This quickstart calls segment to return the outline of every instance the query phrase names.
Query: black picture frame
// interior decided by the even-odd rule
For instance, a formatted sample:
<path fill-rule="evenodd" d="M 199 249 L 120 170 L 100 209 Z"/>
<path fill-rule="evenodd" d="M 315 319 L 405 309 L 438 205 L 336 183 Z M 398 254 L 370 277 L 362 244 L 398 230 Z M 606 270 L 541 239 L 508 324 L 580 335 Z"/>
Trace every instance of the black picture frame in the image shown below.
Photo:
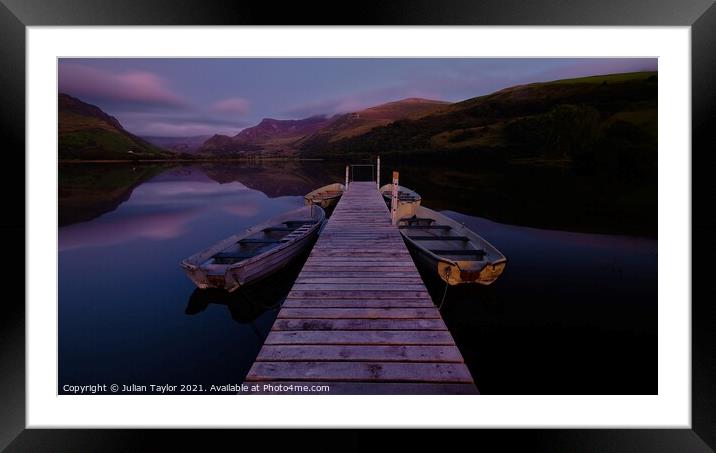
<path fill-rule="evenodd" d="M 698 266 L 695 259 L 714 250 L 713 230 L 716 224 L 706 210 L 695 213 L 695 204 L 710 205 L 714 199 L 714 187 L 707 176 L 713 167 L 716 129 L 711 123 L 716 119 L 716 8 L 713 0 L 615 0 L 603 1 L 443 0 L 439 2 L 420 0 L 324 4 L 288 3 L 277 6 L 272 2 L 185 0 L 0 0 L 0 122 L 5 149 L 4 162 L 9 174 L 1 179 L 5 215 L 0 216 L 0 229 L 7 238 L 25 237 L 25 198 L 18 196 L 18 187 L 24 187 L 25 149 L 25 34 L 27 26 L 54 25 L 460 25 L 567 25 L 691 26 L 692 37 L 692 263 L 674 263 L 692 267 L 692 290 L 705 287 L 705 273 L 710 270 L 708 265 Z M 472 430 L 463 433 L 472 445 L 494 444 L 509 450 L 517 446 L 531 446 L 530 450 L 571 451 L 714 451 L 716 447 L 716 355 L 713 323 L 716 317 L 710 298 L 692 295 L 692 429 L 628 429 Z M 0 447 L 12 451 L 135 451 L 170 442 L 186 450 L 247 437 L 247 432 L 203 430 L 199 432 L 138 430 L 60 430 L 25 429 L 25 311 L 19 297 L 8 291 L 3 299 L 0 320 Z M 292 432 L 288 437 L 257 433 L 275 448 L 305 446 L 312 450 L 336 450 L 336 445 L 328 437 L 354 448 L 373 446 L 366 432 L 331 431 L 316 444 L 316 432 Z M 25 281 L 25 271 L 14 258 L 3 274 L 5 285 L 23 289 L 17 282 Z M 20 240 L 6 240 L 5 252 L 24 257 L 24 244 Z M 434 433 L 414 431 L 399 438 L 422 442 L 434 440 Z M 388 441 L 387 446 L 404 446 L 403 441 Z M 700 247 L 693 247 L 696 238 Z"/>

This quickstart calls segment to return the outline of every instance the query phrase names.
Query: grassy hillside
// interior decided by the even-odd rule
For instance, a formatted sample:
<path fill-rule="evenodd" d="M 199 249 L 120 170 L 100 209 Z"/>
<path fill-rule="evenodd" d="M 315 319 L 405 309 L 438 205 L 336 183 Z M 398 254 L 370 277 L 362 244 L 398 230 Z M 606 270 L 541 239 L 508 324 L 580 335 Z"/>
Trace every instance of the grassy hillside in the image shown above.
<path fill-rule="evenodd" d="M 59 158 L 64 160 L 81 159 L 91 160 L 95 159 L 102 160 L 116 159 L 123 160 L 161 158 L 171 156 L 172 154 L 126 131 L 116 119 L 108 115 L 97 107 L 83 102 L 66 94 L 60 94 L 58 106 L 58 132 Z"/>
<path fill-rule="evenodd" d="M 568 164 L 580 169 L 616 171 L 628 175 L 648 173 L 655 169 L 656 161 L 657 113 L 657 74 L 653 72 L 634 73 L 597 76 L 515 86 L 484 96 L 445 106 L 435 113 L 420 118 L 399 120 L 359 135 L 338 140 L 305 143 L 301 150 L 305 156 L 339 156 L 380 153 L 384 155 L 427 155 L 438 158 L 455 155 L 478 158 L 487 156 L 505 162 L 535 162 Z"/>

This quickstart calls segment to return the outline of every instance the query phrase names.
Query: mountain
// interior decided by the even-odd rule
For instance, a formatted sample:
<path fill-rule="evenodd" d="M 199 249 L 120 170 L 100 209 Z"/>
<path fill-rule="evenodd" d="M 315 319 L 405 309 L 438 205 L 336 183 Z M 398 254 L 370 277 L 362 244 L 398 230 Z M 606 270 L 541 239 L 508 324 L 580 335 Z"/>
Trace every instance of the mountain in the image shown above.
<path fill-rule="evenodd" d="M 450 104 L 445 102 L 415 98 L 411 98 L 388 103 L 351 113 L 335 115 L 331 117 L 317 116 L 299 120 L 264 119 L 256 126 L 245 129 L 233 137 L 215 135 L 201 146 L 200 152 L 212 154 L 260 154 L 270 153 L 295 154 L 297 150 L 315 143 L 328 143 L 362 134 L 376 127 L 389 124 L 399 119 L 417 118 L 435 112 Z"/>
<path fill-rule="evenodd" d="M 299 153 L 304 156 L 328 157 L 354 154 L 409 155 L 424 154 L 436 157 L 467 153 L 472 157 L 487 156 L 500 160 L 523 160 L 568 161 L 577 166 L 630 172 L 650 171 L 656 165 L 657 103 L 658 76 L 656 72 L 639 72 L 588 77 L 522 85 L 504 89 L 491 94 L 444 106 L 434 113 L 416 118 L 401 119 L 357 135 L 331 140 L 307 139 L 301 143 Z"/>
<path fill-rule="evenodd" d="M 417 98 L 410 98 L 387 103 L 356 112 L 338 116 L 329 124 L 312 135 L 306 138 L 296 145 L 303 149 L 309 149 L 332 143 L 340 140 L 360 135 L 368 132 L 374 128 L 390 124 L 398 120 L 415 119 L 443 110 L 450 104 L 446 102 Z"/>
<path fill-rule="evenodd" d="M 274 152 L 290 153 L 294 149 L 293 144 L 306 136 L 310 135 L 330 123 L 331 119 L 324 116 L 315 116 L 299 120 L 280 120 L 268 118 L 264 119 L 257 125 L 243 130 L 233 138 L 223 135 L 215 135 L 205 142 L 200 149 L 200 153 L 219 154 L 242 154 L 262 152 Z"/>
<path fill-rule="evenodd" d="M 97 107 L 82 101 L 67 94 L 60 93 L 58 97 L 58 127 L 59 159 L 116 159 L 163 158 L 171 154 L 126 131 L 117 119 L 107 114 Z"/>
<path fill-rule="evenodd" d="M 176 137 L 141 136 L 142 139 L 156 146 L 172 152 L 183 153 L 194 153 L 201 147 L 203 143 L 211 137 L 211 135 L 197 135 L 199 136 Z"/>

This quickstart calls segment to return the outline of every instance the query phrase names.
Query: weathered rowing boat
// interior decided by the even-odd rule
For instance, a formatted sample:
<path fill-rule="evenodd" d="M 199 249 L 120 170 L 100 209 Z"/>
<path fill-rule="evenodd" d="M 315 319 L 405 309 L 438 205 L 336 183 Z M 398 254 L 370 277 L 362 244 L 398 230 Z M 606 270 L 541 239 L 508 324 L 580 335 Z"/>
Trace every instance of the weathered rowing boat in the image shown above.
<path fill-rule="evenodd" d="M 414 190 L 398 185 L 398 207 L 397 214 L 398 218 L 409 217 L 415 214 L 415 208 L 421 204 L 421 196 Z M 392 200 L 393 183 L 382 186 L 379 190 L 389 207 L 390 207 Z"/>
<path fill-rule="evenodd" d="M 334 183 L 319 188 L 309 193 L 304 197 L 306 205 L 314 204 L 319 206 L 324 209 L 334 206 L 338 201 L 342 195 L 344 190 L 344 185 L 339 183 Z"/>
<path fill-rule="evenodd" d="M 507 261 L 505 256 L 492 245 L 476 233 L 451 218 L 423 206 L 415 207 L 414 216 L 399 219 L 398 224 L 400 231 L 414 258 L 418 264 L 438 274 L 441 279 L 452 285 L 467 283 L 475 283 L 486 285 L 493 283 L 503 272 Z"/>
<path fill-rule="evenodd" d="M 240 233 L 223 240 L 214 245 L 187 258 L 181 262 L 181 266 L 193 282 L 200 288 L 222 288 L 232 292 L 242 286 L 265 277 L 284 267 L 314 242 L 325 220 L 325 212 L 320 206 L 305 206 L 262 223 Z"/>

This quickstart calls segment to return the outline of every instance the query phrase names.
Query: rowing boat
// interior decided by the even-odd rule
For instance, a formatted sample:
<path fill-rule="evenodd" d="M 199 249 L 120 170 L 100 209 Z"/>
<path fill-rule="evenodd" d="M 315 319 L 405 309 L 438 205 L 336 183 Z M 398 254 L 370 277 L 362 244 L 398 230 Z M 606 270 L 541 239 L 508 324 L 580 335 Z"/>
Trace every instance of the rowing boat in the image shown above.
<path fill-rule="evenodd" d="M 314 204 L 319 206 L 324 209 L 328 209 L 336 204 L 342 195 L 344 190 L 344 185 L 339 183 L 334 183 L 319 188 L 305 195 L 304 197 L 306 205 Z"/>
<path fill-rule="evenodd" d="M 507 261 L 506 257 L 491 244 L 479 235 L 455 220 L 423 206 L 416 207 L 413 216 L 400 218 L 397 225 L 413 257 L 418 264 L 432 272 L 436 272 L 442 280 L 451 285 L 473 283 L 488 285 L 494 282 L 503 272 Z"/>
<path fill-rule="evenodd" d="M 421 204 L 421 196 L 414 190 L 398 185 L 398 207 L 397 214 L 398 218 L 407 217 L 414 215 L 415 208 Z M 392 200 L 393 183 L 382 186 L 379 190 L 389 207 L 390 208 Z"/>
<path fill-rule="evenodd" d="M 231 292 L 242 286 L 263 278 L 284 267 L 309 247 L 316 239 L 325 220 L 325 212 L 320 206 L 305 206 L 296 210 L 288 212 L 221 241 L 183 260 L 181 266 L 193 282 L 200 288 L 221 288 Z"/>

